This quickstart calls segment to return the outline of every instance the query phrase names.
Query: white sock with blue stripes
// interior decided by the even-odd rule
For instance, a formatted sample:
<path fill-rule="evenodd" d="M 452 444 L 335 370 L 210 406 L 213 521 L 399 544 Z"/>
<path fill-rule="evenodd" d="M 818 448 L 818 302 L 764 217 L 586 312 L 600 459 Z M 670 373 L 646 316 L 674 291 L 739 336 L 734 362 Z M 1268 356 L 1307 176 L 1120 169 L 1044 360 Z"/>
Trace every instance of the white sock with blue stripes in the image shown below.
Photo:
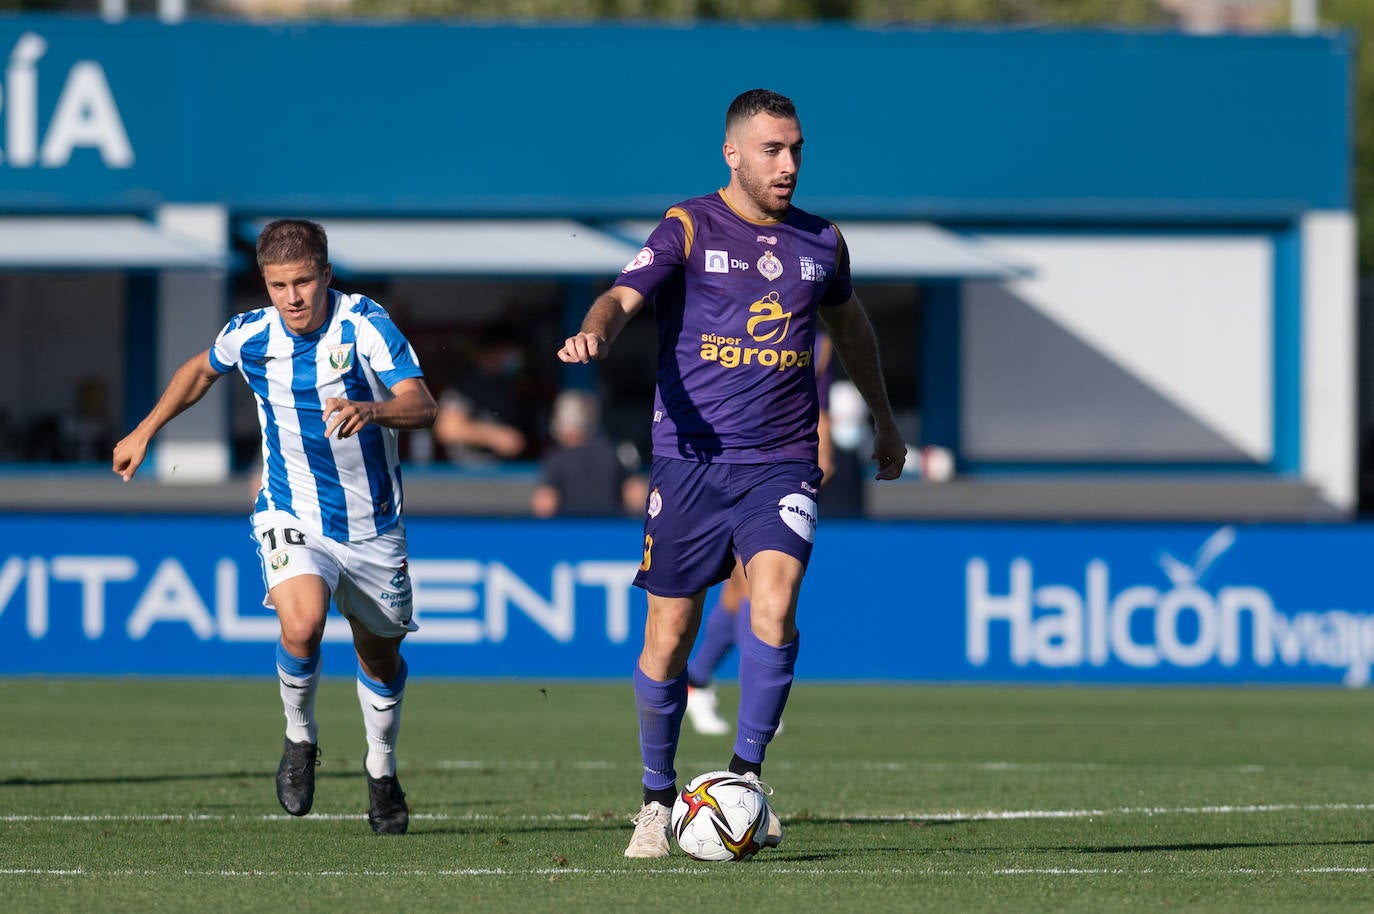
<path fill-rule="evenodd" d="M 316 694 L 320 676 L 320 655 L 318 651 L 309 658 L 299 658 L 289 653 L 279 641 L 276 648 L 276 664 L 279 681 L 279 689 L 286 719 L 286 737 L 293 742 L 308 742 L 314 744 L 318 742 L 318 730 L 314 712 Z"/>
<path fill-rule="evenodd" d="M 401 708 L 407 675 L 407 668 L 402 658 L 400 670 L 395 678 L 385 683 L 374 680 L 365 673 L 360 665 L 357 672 L 357 692 L 363 716 L 368 745 L 366 767 L 370 776 L 376 778 L 394 775 L 396 770 L 395 751 L 401 723 Z"/>

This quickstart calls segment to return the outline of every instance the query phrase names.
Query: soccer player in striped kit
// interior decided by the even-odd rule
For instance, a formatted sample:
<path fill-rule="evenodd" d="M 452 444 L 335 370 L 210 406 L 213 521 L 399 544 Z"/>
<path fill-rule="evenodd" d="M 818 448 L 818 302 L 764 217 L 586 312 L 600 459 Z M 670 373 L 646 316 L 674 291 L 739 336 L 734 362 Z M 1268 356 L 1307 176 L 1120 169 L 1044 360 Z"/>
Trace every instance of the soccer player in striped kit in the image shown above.
<path fill-rule="evenodd" d="M 872 325 L 852 289 L 847 248 L 834 224 L 791 206 L 801 162 L 802 130 L 792 101 L 772 91 L 755 89 L 736 97 L 726 113 L 723 154 L 731 174 L 725 189 L 673 205 L 611 289 L 594 300 L 578 333 L 566 339 L 557 356 L 568 364 L 604 358 L 625 323 L 650 299 L 654 299 L 659 342 L 650 485 L 642 563 L 635 583 L 649 592 L 645 638 L 634 676 L 643 772 L 643 803 L 625 856 L 655 858 L 669 855 L 669 816 L 677 792 L 674 762 L 687 695 L 687 664 L 708 587 L 728 578 L 737 556 L 747 572 L 752 623 L 740 642 L 741 698 L 731 771 L 757 780 L 790 691 L 799 645 L 795 606 L 817 527 L 818 405 L 814 360 L 818 320 L 823 320 L 836 352 L 874 415 L 877 479 L 897 479 L 907 455 L 886 394 Z M 782 825 L 770 806 L 766 846 L 781 842 Z"/>
<path fill-rule="evenodd" d="M 278 220 L 264 227 L 257 240 L 257 260 L 272 305 L 234 316 L 209 349 L 192 357 L 178 369 L 152 410 L 114 449 L 113 470 L 128 482 L 144 460 L 152 438 L 168 422 L 201 399 L 218 379 L 237 367 L 255 395 L 262 432 L 262 482 L 252 519 L 267 590 L 264 604 L 277 612 L 282 632 L 275 656 L 286 720 L 285 746 L 276 777 L 278 801 L 292 815 L 306 815 L 312 807 L 319 751 L 314 706 L 320 667 L 320 647 L 331 598 L 350 624 L 357 658 L 357 692 L 364 717 L 370 826 L 377 833 L 405 833 L 409 811 L 396 776 L 395 750 L 407 672 L 398 646 L 413 624 L 396 430 L 431 427 L 437 411 L 413 349 L 382 307 L 365 296 L 332 291 L 325 231 L 306 220 Z"/>

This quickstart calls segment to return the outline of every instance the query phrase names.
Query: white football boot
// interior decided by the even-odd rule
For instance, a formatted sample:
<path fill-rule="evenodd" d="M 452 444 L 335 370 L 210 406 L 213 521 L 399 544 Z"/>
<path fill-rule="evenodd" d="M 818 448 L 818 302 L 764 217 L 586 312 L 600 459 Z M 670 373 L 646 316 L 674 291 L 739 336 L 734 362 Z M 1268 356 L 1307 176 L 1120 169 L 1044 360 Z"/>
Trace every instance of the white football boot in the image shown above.
<path fill-rule="evenodd" d="M 730 723 L 721 717 L 718 712 L 718 700 L 714 687 L 707 686 L 703 687 L 689 687 L 686 708 L 686 715 L 695 731 L 704 735 L 721 735 L 729 733 L 732 729 Z"/>
<path fill-rule="evenodd" d="M 662 858 L 670 855 L 670 844 L 669 839 L 671 810 L 660 803 L 651 801 L 645 804 L 642 808 L 631 820 L 636 826 L 631 840 L 623 855 L 629 858 Z"/>
<path fill-rule="evenodd" d="M 765 805 L 768 817 L 766 833 L 763 843 L 763 847 L 777 847 L 781 843 L 784 829 L 782 824 L 771 804 L 766 798 L 773 794 L 773 789 L 753 772 L 748 772 L 743 775 L 744 779 L 754 785 L 765 798 Z"/>

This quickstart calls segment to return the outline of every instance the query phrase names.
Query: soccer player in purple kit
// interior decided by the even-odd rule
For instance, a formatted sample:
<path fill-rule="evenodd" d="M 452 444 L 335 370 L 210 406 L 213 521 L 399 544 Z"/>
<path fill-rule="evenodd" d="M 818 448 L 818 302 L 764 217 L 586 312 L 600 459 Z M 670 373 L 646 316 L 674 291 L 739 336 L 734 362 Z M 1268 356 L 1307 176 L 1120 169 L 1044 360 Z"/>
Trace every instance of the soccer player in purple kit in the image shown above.
<path fill-rule="evenodd" d="M 731 771 L 757 781 L 790 690 L 800 641 L 795 619 L 799 589 L 812 548 L 817 521 L 818 402 L 813 357 L 819 316 L 846 370 L 873 412 L 878 479 L 896 479 L 907 455 L 887 397 L 873 327 L 852 289 L 846 245 L 835 225 L 790 205 L 801 164 L 802 131 L 793 102 L 775 92 L 755 88 L 736 97 L 726 113 L 723 154 L 731 174 L 725 189 L 673 205 L 613 287 L 593 302 L 578 333 L 565 341 L 557 356 L 567 364 L 602 359 L 628 320 L 653 298 L 659 337 L 650 488 L 641 565 L 635 583 L 649 593 L 645 637 L 634 675 L 643 768 L 643 803 L 625 856 L 657 858 L 669 855 L 669 816 L 677 793 L 674 760 L 687 698 L 687 661 L 700 623 L 706 590 L 728 577 L 738 555 L 749 580 L 751 627 L 740 642 L 740 705 Z M 766 846 L 779 844 L 783 829 L 770 804 Z"/>

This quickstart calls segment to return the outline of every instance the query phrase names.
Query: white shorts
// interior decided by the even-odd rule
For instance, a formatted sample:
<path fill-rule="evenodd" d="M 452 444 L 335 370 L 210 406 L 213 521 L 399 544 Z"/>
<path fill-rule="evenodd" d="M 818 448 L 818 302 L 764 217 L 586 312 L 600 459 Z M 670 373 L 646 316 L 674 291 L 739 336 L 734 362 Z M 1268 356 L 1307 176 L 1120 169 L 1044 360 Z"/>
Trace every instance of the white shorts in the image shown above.
<path fill-rule="evenodd" d="M 419 628 L 413 621 L 412 583 L 409 574 L 404 524 L 400 522 L 392 530 L 367 540 L 355 542 L 340 542 L 308 529 L 293 515 L 284 511 L 275 510 L 256 513 L 252 519 L 267 592 L 263 605 L 275 610 L 270 594 L 274 586 L 299 575 L 316 575 L 324 580 L 340 613 L 360 623 L 380 638 L 399 638 Z"/>

